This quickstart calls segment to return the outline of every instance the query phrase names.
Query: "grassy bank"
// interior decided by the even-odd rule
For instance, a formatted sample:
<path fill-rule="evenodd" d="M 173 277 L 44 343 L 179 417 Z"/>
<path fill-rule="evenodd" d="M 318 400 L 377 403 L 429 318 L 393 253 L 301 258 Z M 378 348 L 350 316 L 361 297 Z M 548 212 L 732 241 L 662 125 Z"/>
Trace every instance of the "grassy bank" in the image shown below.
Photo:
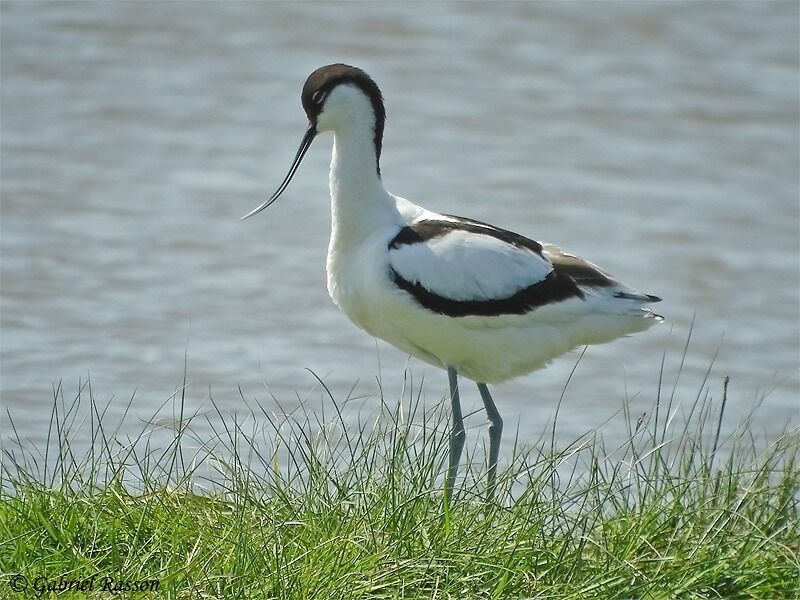
<path fill-rule="evenodd" d="M 502 462 L 496 502 L 483 502 L 485 466 L 482 446 L 471 451 L 455 504 L 446 510 L 442 501 L 442 475 L 446 457 L 446 412 L 441 405 L 425 411 L 413 394 L 355 427 L 331 398 L 332 415 L 277 419 L 264 410 L 250 427 L 217 413 L 214 444 L 195 440 L 178 396 L 179 423 L 169 444 L 153 445 L 146 435 L 124 441 L 104 423 L 103 410 L 84 390 L 73 403 L 58 393 L 51 424 L 52 439 L 39 457 L 4 447 L 0 512 L 0 597 L 283 598 L 652 598 L 796 598 L 800 589 L 800 481 L 797 430 L 773 440 L 753 439 L 745 423 L 731 435 L 719 435 L 724 408 L 720 381 L 716 402 L 697 400 L 678 411 L 670 399 L 656 403 L 648 420 L 625 415 L 631 427 L 627 441 L 610 449 L 594 434 L 568 444 L 549 434 L 532 447 L 519 446 Z M 86 450 L 78 453 L 69 427 L 81 405 L 85 410 L 91 438 Z"/>

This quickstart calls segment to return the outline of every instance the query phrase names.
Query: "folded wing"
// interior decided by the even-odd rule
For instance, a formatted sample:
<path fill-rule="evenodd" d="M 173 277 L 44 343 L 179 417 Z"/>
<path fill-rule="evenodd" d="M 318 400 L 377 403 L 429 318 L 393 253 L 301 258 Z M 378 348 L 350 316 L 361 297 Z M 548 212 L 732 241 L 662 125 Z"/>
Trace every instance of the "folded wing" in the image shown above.
<path fill-rule="evenodd" d="M 453 317 L 474 315 L 493 316 L 508 314 L 523 314 L 545 305 L 583 297 L 580 287 L 567 272 L 556 269 L 539 243 L 519 235 L 475 221 L 447 217 L 442 220 L 422 220 L 402 229 L 389 245 L 391 275 L 398 288 L 412 295 L 418 304 L 431 311 Z"/>

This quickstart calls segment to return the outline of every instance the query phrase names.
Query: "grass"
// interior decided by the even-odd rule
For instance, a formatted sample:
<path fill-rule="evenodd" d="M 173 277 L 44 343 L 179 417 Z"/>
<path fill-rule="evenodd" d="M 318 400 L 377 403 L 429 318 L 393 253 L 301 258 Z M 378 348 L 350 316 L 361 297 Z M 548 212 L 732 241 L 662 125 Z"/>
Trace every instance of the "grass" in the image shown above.
<path fill-rule="evenodd" d="M 529 449 L 517 444 L 498 472 L 498 498 L 492 503 L 483 502 L 485 467 L 481 449 L 470 450 L 453 506 L 444 507 L 442 490 L 446 450 L 447 415 L 443 403 L 425 411 L 411 385 L 400 401 L 354 426 L 351 403 L 328 400 L 335 414 L 278 418 L 256 406 L 256 418 L 244 422 L 218 412 L 204 418 L 214 430 L 213 442 L 193 438 L 191 425 L 200 415 L 185 416 L 182 393 L 173 399 L 178 423 L 167 441 L 158 444 L 146 433 L 128 440 L 111 427 L 87 385 L 70 402 L 56 389 L 49 443 L 39 454 L 6 444 L 0 481 L 0 596 L 10 598 L 279 598 L 283 599 L 430 598 L 617 598 L 622 599 L 797 598 L 800 587 L 800 486 L 798 430 L 771 440 L 755 440 L 745 421 L 731 434 L 721 435 L 727 392 L 714 404 L 704 386 L 681 418 L 674 396 L 654 400 L 653 419 L 636 419 L 624 413 L 631 430 L 624 444 L 608 449 L 596 432 L 561 446 L 554 430 Z M 78 452 L 77 431 L 89 431 L 85 451 Z"/>

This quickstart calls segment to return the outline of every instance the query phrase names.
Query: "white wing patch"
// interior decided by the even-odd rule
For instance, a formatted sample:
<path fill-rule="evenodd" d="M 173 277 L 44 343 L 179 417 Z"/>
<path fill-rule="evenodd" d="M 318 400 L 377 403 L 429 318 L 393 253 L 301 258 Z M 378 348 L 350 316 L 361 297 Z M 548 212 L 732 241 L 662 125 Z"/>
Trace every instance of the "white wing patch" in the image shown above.
<path fill-rule="evenodd" d="M 454 229 L 425 241 L 400 245 L 389 250 L 390 265 L 399 276 L 409 282 L 419 284 L 436 295 L 457 301 L 472 300 L 489 300 L 507 298 L 519 291 L 543 280 L 553 269 L 552 264 L 545 258 L 530 249 L 514 245 L 492 236 L 463 230 Z"/>

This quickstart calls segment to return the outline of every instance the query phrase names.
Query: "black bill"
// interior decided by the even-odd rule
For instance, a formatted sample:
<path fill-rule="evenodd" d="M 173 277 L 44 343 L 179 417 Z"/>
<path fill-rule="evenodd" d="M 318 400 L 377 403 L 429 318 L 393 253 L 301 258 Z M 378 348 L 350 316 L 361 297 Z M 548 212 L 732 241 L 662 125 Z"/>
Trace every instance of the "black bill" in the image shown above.
<path fill-rule="evenodd" d="M 265 202 L 241 218 L 243 220 L 248 218 L 260 212 L 275 202 L 288 186 L 317 133 L 314 124 L 310 124 L 301 142 L 300 146 L 287 175 L 275 193 Z"/>

